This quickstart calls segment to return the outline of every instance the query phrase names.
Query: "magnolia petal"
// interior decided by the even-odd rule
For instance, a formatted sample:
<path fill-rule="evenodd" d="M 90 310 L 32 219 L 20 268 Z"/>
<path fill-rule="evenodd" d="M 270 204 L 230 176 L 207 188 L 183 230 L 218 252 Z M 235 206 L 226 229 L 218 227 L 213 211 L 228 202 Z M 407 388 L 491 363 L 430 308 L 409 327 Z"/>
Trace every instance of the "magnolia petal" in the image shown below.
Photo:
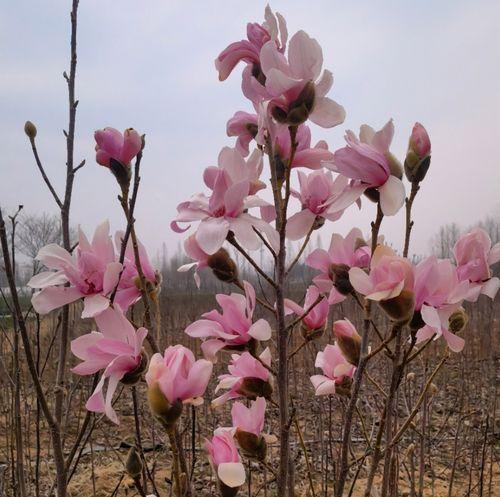
<path fill-rule="evenodd" d="M 391 174 L 386 182 L 378 188 L 380 195 L 380 205 L 383 213 L 387 216 L 392 216 L 396 214 L 404 204 L 405 196 L 405 189 L 401 180 Z"/>
<path fill-rule="evenodd" d="M 271 328 L 268 322 L 264 319 L 260 319 L 254 323 L 248 330 L 248 334 L 257 340 L 261 341 L 265 341 L 271 339 Z"/>
<path fill-rule="evenodd" d="M 110 303 L 109 299 L 100 294 L 84 297 L 84 308 L 81 317 L 84 318 L 90 318 L 96 316 L 105 310 L 109 307 Z"/>
<path fill-rule="evenodd" d="M 246 477 L 245 469 L 241 462 L 229 462 L 227 463 L 222 463 L 218 465 L 217 472 L 219 479 L 226 485 L 231 488 L 241 487 L 245 483 Z"/>
<path fill-rule="evenodd" d="M 33 295 L 32 300 L 31 300 L 33 307 L 38 314 L 47 314 L 53 310 L 73 302 L 84 296 L 79 290 L 73 287 L 48 287 Z"/>

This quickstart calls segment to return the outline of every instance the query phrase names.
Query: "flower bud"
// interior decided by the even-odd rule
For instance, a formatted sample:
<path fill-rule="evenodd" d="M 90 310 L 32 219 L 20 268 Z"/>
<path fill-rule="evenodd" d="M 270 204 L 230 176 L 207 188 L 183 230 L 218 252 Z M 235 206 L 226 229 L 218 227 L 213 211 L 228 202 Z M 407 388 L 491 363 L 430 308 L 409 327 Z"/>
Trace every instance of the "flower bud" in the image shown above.
<path fill-rule="evenodd" d="M 411 290 L 402 290 L 398 296 L 391 299 L 379 301 L 379 305 L 393 321 L 400 323 L 404 323 L 410 320 L 413 314 L 414 307 L 415 303 L 414 294 Z"/>
<path fill-rule="evenodd" d="M 178 400 L 175 403 L 171 404 L 162 392 L 157 382 L 156 382 L 148 388 L 147 395 L 151 411 L 164 427 L 168 431 L 174 428 L 177 421 L 182 414 L 183 406 L 182 402 Z"/>
<path fill-rule="evenodd" d="M 429 393 L 430 395 L 434 395 L 438 393 L 439 389 L 435 383 L 431 383 L 431 385 L 429 387 Z"/>
<path fill-rule="evenodd" d="M 267 454 L 267 444 L 263 436 L 242 430 L 237 427 L 234 437 L 238 443 L 244 456 L 250 459 L 253 459 L 259 461 L 264 461 Z"/>
<path fill-rule="evenodd" d="M 392 175 L 398 178 L 398 179 L 402 179 L 403 173 L 403 169 L 401 164 L 399 161 L 392 153 L 388 152 L 386 155 L 391 175 Z"/>
<path fill-rule="evenodd" d="M 207 264 L 212 270 L 214 275 L 220 280 L 224 282 L 230 283 L 238 281 L 238 272 L 236 264 L 227 251 L 223 247 L 214 254 L 209 256 L 207 260 Z"/>
<path fill-rule="evenodd" d="M 408 382 L 412 382 L 416 379 L 416 375 L 415 372 L 409 372 L 406 377 L 406 379 Z"/>
<path fill-rule="evenodd" d="M 424 326 L 425 326 L 425 322 L 423 321 L 422 316 L 420 311 L 415 311 L 410 321 L 409 326 L 413 336 L 418 330 Z"/>
<path fill-rule="evenodd" d="M 404 166 L 406 176 L 409 181 L 413 183 L 419 183 L 424 179 L 430 165 L 431 155 L 431 145 L 429 137 L 426 130 L 420 123 L 416 123 L 413 129 L 410 137 L 409 144 Z"/>
<path fill-rule="evenodd" d="M 241 395 L 251 400 L 255 400 L 259 397 L 263 397 L 270 400 L 273 389 L 271 385 L 268 381 L 259 378 L 253 377 L 245 377 L 243 381 L 237 392 Z"/>
<path fill-rule="evenodd" d="M 109 167 L 123 191 L 125 191 L 129 189 L 131 178 L 131 169 L 129 165 L 125 165 L 121 162 L 113 158 L 110 158 Z"/>
<path fill-rule="evenodd" d="M 120 381 L 122 384 L 129 385 L 134 385 L 140 380 L 142 375 L 145 371 L 147 367 L 148 363 L 148 357 L 145 351 L 143 349 L 141 352 L 141 360 L 138 366 L 133 370 L 125 374 Z"/>
<path fill-rule="evenodd" d="M 31 121 L 27 120 L 24 126 L 24 131 L 30 140 L 32 140 L 36 137 L 37 133 L 37 128 Z"/>
<path fill-rule="evenodd" d="M 349 267 L 345 264 L 331 264 L 329 272 L 330 278 L 331 278 L 336 289 L 343 295 L 348 295 L 353 292 L 353 288 L 350 281 L 349 276 Z"/>
<path fill-rule="evenodd" d="M 344 396 L 350 397 L 351 393 L 351 389 L 352 381 L 350 377 L 345 376 L 341 382 L 336 384 L 335 387 L 335 393 Z"/>
<path fill-rule="evenodd" d="M 459 309 L 453 313 L 449 318 L 449 329 L 454 333 L 460 332 L 466 325 L 468 321 L 468 317 L 463 309 Z"/>
<path fill-rule="evenodd" d="M 357 366 L 359 362 L 361 346 L 361 338 L 357 331 L 350 321 L 346 320 L 339 320 L 334 322 L 333 327 L 333 332 L 335 336 L 337 344 L 346 360 L 352 365 Z"/>
<path fill-rule="evenodd" d="M 131 478 L 135 480 L 135 479 L 139 478 L 142 472 L 143 466 L 140 456 L 135 446 L 133 446 L 129 449 L 125 465 L 125 469 L 127 473 Z"/>

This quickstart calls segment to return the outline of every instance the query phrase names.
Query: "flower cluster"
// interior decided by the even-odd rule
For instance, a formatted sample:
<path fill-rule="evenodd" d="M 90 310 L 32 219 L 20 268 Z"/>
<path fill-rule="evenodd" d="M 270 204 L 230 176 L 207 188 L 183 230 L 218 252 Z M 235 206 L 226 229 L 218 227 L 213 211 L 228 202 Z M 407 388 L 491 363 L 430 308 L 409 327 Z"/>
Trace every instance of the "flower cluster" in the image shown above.
<path fill-rule="evenodd" d="M 78 243 L 72 253 L 55 244 L 47 245 L 38 252 L 37 259 L 47 268 L 56 271 L 44 271 L 31 278 L 27 286 L 41 290 L 33 295 L 32 304 L 37 313 L 43 314 L 83 298 L 84 304 L 82 318 L 95 317 L 109 307 L 111 294 L 115 293 L 115 302 L 125 311 L 140 298 L 141 294 L 138 277 L 139 275 L 130 239 L 126 248 L 124 262 L 120 262 L 109 233 L 109 223 L 106 221 L 97 227 L 90 243 L 83 231 L 79 228 Z M 158 277 L 150 262 L 144 247 L 139 243 L 140 264 L 144 275 L 151 288 L 156 288 L 158 281 Z M 123 235 L 120 231 L 117 235 L 117 245 L 120 249 Z"/>

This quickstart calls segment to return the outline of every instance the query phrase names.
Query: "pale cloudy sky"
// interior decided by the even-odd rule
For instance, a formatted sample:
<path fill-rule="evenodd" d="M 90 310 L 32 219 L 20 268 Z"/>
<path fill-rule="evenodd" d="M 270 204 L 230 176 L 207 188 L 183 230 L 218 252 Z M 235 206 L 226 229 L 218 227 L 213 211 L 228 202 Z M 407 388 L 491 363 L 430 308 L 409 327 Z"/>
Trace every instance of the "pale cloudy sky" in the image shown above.
<path fill-rule="evenodd" d="M 334 72 L 335 84 L 330 95 L 347 109 L 346 123 L 332 130 L 313 129 L 313 137 L 327 140 L 332 150 L 342 146 L 344 128 L 356 130 L 365 122 L 379 128 L 392 116 L 397 130 L 392 150 L 403 159 L 411 127 L 417 119 L 428 128 L 433 144 L 432 166 L 416 203 L 415 252 L 427 251 L 429 239 L 440 225 L 454 220 L 465 226 L 488 215 L 500 215 L 500 124 L 500 30 L 500 2 L 492 0 L 388 1 L 347 1 L 329 0 L 292 1 L 273 1 L 271 7 L 285 15 L 291 33 L 302 28 L 323 45 L 325 67 Z M 181 238 L 168 229 L 177 204 L 202 188 L 201 172 L 206 166 L 215 164 L 220 147 L 233 143 L 225 134 L 225 122 L 235 111 L 252 109 L 240 92 L 240 68 L 225 82 L 220 84 L 212 61 L 228 43 L 243 38 L 247 21 L 262 21 L 265 1 L 81 0 L 79 25 L 78 108 L 76 160 L 88 159 L 76 180 L 72 221 L 88 230 L 107 217 L 116 230 L 122 222 L 114 179 L 93 161 L 93 130 L 105 126 L 134 127 L 147 135 L 138 216 L 139 233 L 153 252 L 165 241 L 173 249 Z M 28 212 L 54 211 L 53 201 L 39 177 L 22 127 L 27 118 L 38 125 L 38 146 L 48 174 L 60 192 L 63 184 L 65 145 L 62 129 L 67 126 L 67 95 L 62 73 L 68 66 L 69 0 L 3 2 L 0 8 L 0 149 L 0 205 L 11 210 L 20 202 Z M 374 210 L 368 201 L 361 212 L 352 207 L 338 223 L 329 225 L 326 234 L 336 230 L 344 234 L 355 224 L 367 232 Z M 403 227 L 403 215 L 388 220 L 383 227 L 390 240 L 399 246 Z"/>

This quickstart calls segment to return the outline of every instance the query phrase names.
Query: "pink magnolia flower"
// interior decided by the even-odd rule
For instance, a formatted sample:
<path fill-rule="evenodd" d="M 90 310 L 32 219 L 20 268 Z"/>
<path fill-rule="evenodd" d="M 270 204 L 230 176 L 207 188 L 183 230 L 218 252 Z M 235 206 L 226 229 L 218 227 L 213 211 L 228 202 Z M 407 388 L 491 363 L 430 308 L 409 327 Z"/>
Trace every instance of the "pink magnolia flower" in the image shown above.
<path fill-rule="evenodd" d="M 269 383 L 270 373 L 266 366 L 270 367 L 271 363 L 271 355 L 268 347 L 260 354 L 259 359 L 254 357 L 248 352 L 243 352 L 241 355 L 237 354 L 233 354 L 228 368 L 229 374 L 224 374 L 219 376 L 219 382 L 215 390 L 215 393 L 222 389 L 229 389 L 228 391 L 212 401 L 212 406 L 215 407 L 222 405 L 228 400 L 238 398 L 248 393 L 245 388 L 245 380 L 259 380 L 259 388 Z M 263 396 L 261 391 L 259 396 L 256 391 L 254 397 Z"/>
<path fill-rule="evenodd" d="M 264 341 L 271 339 L 271 329 L 269 324 L 265 319 L 260 319 L 253 323 L 253 316 L 256 300 L 255 291 L 251 284 L 245 281 L 244 285 L 245 295 L 234 293 L 230 295 L 220 294 L 216 295 L 216 299 L 222 310 L 222 315 L 218 310 L 213 310 L 202 315 L 203 319 L 197 321 L 189 325 L 185 331 L 188 336 L 199 338 L 212 338 L 203 342 L 202 349 L 204 354 L 207 359 L 215 360 L 216 352 L 225 347 L 235 347 L 247 344 L 252 339 Z"/>
<path fill-rule="evenodd" d="M 252 114 L 242 111 L 237 111 L 231 119 L 227 123 L 226 131 L 228 136 L 237 136 L 236 149 L 245 158 L 249 153 L 249 144 L 256 137 L 258 130 L 258 117 L 256 114 Z"/>
<path fill-rule="evenodd" d="M 237 488 L 244 484 L 246 478 L 245 469 L 241 461 L 233 436 L 231 429 L 223 428 L 218 428 L 214 433 L 213 439 L 205 441 L 205 448 L 208 454 L 209 460 L 220 481 L 225 485 L 231 488 Z"/>
<path fill-rule="evenodd" d="M 260 52 L 260 60 L 262 71 L 265 76 L 265 92 L 260 92 L 255 79 L 249 78 L 250 72 L 246 71 L 243 76 L 243 92 L 255 102 L 259 96 L 264 100 L 270 100 L 269 109 L 274 118 L 281 122 L 294 125 L 300 124 L 308 118 L 317 125 L 327 128 L 337 125 L 343 122 L 345 118 L 344 108 L 326 96 L 333 83 L 333 78 L 331 72 L 326 70 L 321 74 L 323 60 L 322 50 L 318 42 L 310 37 L 303 31 L 299 31 L 290 39 L 288 51 L 288 60 L 272 41 L 265 43 Z"/>
<path fill-rule="evenodd" d="M 302 322 L 310 330 L 316 330 L 324 327 L 328 318 L 329 306 L 328 300 L 326 298 L 322 298 L 320 302 L 306 315 Z M 317 287 L 310 285 L 307 290 L 303 307 L 289 299 L 285 299 L 285 310 L 289 313 L 293 313 L 299 316 L 304 315 L 307 309 L 308 309 L 313 305 L 320 295 L 320 293 Z"/>
<path fill-rule="evenodd" d="M 437 308 L 450 304 L 456 304 L 462 302 L 467 296 L 469 292 L 469 281 L 459 281 L 457 269 L 448 259 L 439 260 L 434 256 L 429 256 L 414 267 L 415 282 L 414 284 L 415 304 L 415 310 L 419 311 L 424 304 Z"/>
<path fill-rule="evenodd" d="M 331 173 L 321 170 L 312 172 L 308 175 L 302 172 L 298 172 L 300 192 L 291 189 L 291 194 L 301 202 L 302 210 L 292 215 L 287 223 L 286 232 L 287 237 L 292 240 L 298 240 L 306 236 L 313 227 L 318 218 L 323 220 L 336 221 L 341 217 L 345 209 L 358 200 L 364 191 L 364 187 L 350 185 L 348 179 L 340 175 L 334 180 Z"/>
<path fill-rule="evenodd" d="M 71 343 L 71 349 L 73 354 L 84 362 L 71 369 L 73 373 L 80 375 L 91 375 L 104 368 L 102 376 L 93 393 L 86 403 L 86 408 L 93 412 L 104 412 L 109 419 L 119 425 L 118 418 L 112 406 L 113 395 L 119 383 L 127 374 L 131 374 L 140 369 L 143 358 L 141 354 L 143 341 L 147 334 L 147 330 L 141 327 L 136 331 L 124 315 L 119 306 L 115 305 L 114 307 L 110 307 L 95 317 L 96 323 L 100 331 L 93 331 L 74 339 Z M 103 393 L 104 384 L 107 380 L 106 396 Z"/>
<path fill-rule="evenodd" d="M 333 164 L 329 167 L 334 170 L 349 178 L 356 180 L 368 188 L 373 188 L 378 190 L 382 210 L 385 215 L 391 216 L 397 213 L 404 203 L 405 191 L 401 178 L 401 167 L 396 162 L 389 149 L 394 133 L 394 127 L 391 119 L 381 130 L 376 132 L 370 127 L 364 124 L 361 128 L 359 141 L 352 131 L 347 131 L 346 138 L 347 146 L 338 150 L 334 154 Z"/>
<path fill-rule="evenodd" d="M 354 267 L 349 270 L 349 275 L 350 281 L 354 289 L 369 299 L 377 301 L 381 301 L 391 299 L 400 295 L 403 290 L 413 291 L 414 281 L 413 268 L 410 262 L 405 258 L 400 257 L 395 254 L 393 250 L 386 246 L 379 245 L 376 249 L 371 260 L 371 266 L 369 274 L 365 273 L 361 268 Z"/>
<path fill-rule="evenodd" d="M 241 179 L 235 182 L 231 173 L 225 168 L 208 168 L 205 174 L 205 182 L 212 191 L 210 197 L 200 194 L 195 195 L 189 200 L 178 205 L 178 215 L 171 224 L 171 228 L 178 233 L 186 231 L 190 225 L 185 228 L 180 227 L 178 223 L 200 221 L 195 236 L 197 243 L 204 252 L 211 255 L 218 251 L 231 231 L 242 246 L 252 250 L 258 249 L 262 245 L 262 241 L 254 230 L 254 228 L 263 234 L 274 249 L 278 252 L 279 246 L 279 240 L 276 230 L 267 222 L 249 214 L 246 210 L 253 207 L 270 208 L 271 204 L 256 196 L 251 194 L 252 182 L 248 179 Z"/>
<path fill-rule="evenodd" d="M 343 267 L 347 270 L 352 267 L 367 268 L 370 262 L 371 249 L 363 240 L 362 232 L 357 228 L 353 228 L 345 238 L 338 234 L 333 234 L 328 251 L 321 249 L 315 249 L 306 259 L 305 264 L 322 272 L 312 280 L 321 292 L 329 294 L 329 304 L 339 303 L 347 297 L 336 289 L 335 284 L 340 284 L 343 282 L 337 282 L 337 278 L 335 268 Z"/>
<path fill-rule="evenodd" d="M 425 128 L 421 124 L 417 122 L 414 126 L 410 137 L 409 146 L 417 155 L 419 158 L 423 158 L 429 155 L 431 151 L 431 144 L 429 136 Z"/>
<path fill-rule="evenodd" d="M 184 249 L 187 256 L 197 262 L 188 263 L 183 265 L 178 268 L 178 272 L 185 272 L 189 270 L 194 267 L 195 269 L 194 277 L 197 287 L 199 288 L 201 283 L 199 274 L 197 273 L 201 270 L 208 267 L 208 260 L 210 256 L 205 252 L 201 248 L 197 242 L 195 235 L 190 235 L 184 242 Z"/>
<path fill-rule="evenodd" d="M 250 407 L 245 406 L 242 402 L 234 402 L 231 410 L 232 422 L 233 428 L 237 428 L 246 432 L 252 433 L 257 436 L 261 434 L 264 426 L 266 406 L 266 400 L 262 397 L 258 397 L 255 401 L 251 401 Z"/>
<path fill-rule="evenodd" d="M 482 228 L 475 228 L 468 233 L 460 237 L 453 249 L 454 256 L 457 264 L 458 277 L 460 281 L 469 281 L 471 290 L 466 300 L 476 301 L 480 294 L 484 294 L 494 299 L 500 287 L 500 279 L 496 277 L 492 277 L 490 266 L 500 261 L 500 243 L 495 244 L 492 248 L 492 243 L 488 234 Z"/>
<path fill-rule="evenodd" d="M 119 280 L 118 289 L 115 300 L 123 309 L 127 309 L 139 300 L 141 296 L 139 272 L 136 263 L 132 240 L 129 238 L 125 252 L 123 271 Z M 140 265 L 147 284 L 150 291 L 157 289 L 160 283 L 160 277 L 152 265 L 144 245 L 138 240 L 137 240 Z M 115 244 L 119 251 L 121 250 L 122 241 L 125 234 L 123 231 L 117 231 L 115 235 Z"/>
<path fill-rule="evenodd" d="M 263 45 L 267 42 L 273 42 L 280 52 L 284 51 L 288 36 L 285 19 L 277 12 L 275 16 L 268 5 L 265 10 L 265 20 L 262 24 L 254 23 L 247 23 L 247 39 L 232 43 L 216 58 L 215 65 L 219 73 L 219 80 L 223 81 L 229 76 L 236 65 L 241 61 L 246 62 L 251 71 L 257 74 L 260 72 L 260 51 Z M 277 40 L 280 34 L 280 41 Z"/>
<path fill-rule="evenodd" d="M 291 168 L 304 167 L 314 170 L 321 169 L 324 162 L 331 162 L 333 159 L 333 153 L 329 151 L 327 143 L 323 140 L 318 141 L 314 147 L 311 144 L 311 132 L 309 127 L 305 123 L 297 127 L 295 140 L 297 145 L 296 150 L 291 164 Z M 291 153 L 291 139 L 288 127 L 274 122 L 268 115 L 268 104 L 260 104 L 258 107 L 260 113 L 256 116 L 258 119 L 258 132 L 256 136 L 256 140 L 259 145 L 265 146 L 268 137 L 274 148 L 273 153 L 279 156 L 284 163 L 288 163 Z"/>
<path fill-rule="evenodd" d="M 452 314 L 461 308 L 459 303 L 447 305 L 437 308 L 423 304 L 421 308 L 420 313 L 425 325 L 417 331 L 417 344 L 435 336 L 435 340 L 442 336 L 446 341 L 450 349 L 455 352 L 459 352 L 463 349 L 465 342 L 463 338 L 456 335 L 449 330 L 449 320 Z"/>
<path fill-rule="evenodd" d="M 315 363 L 315 367 L 323 369 L 323 375 L 313 375 L 310 379 L 315 389 L 315 396 L 334 394 L 338 385 L 343 383 L 345 378 L 352 378 L 356 369 L 356 367 L 348 363 L 337 345 L 326 345 L 325 349 L 317 354 Z"/>
<path fill-rule="evenodd" d="M 142 147 L 142 140 L 140 135 L 132 128 L 126 129 L 123 134 L 110 126 L 101 130 L 97 130 L 94 134 L 96 142 L 96 160 L 101 166 L 110 167 L 110 160 L 113 159 L 121 163 L 126 166 L 130 164 L 131 160 L 139 153 Z"/>
<path fill-rule="evenodd" d="M 224 147 L 221 151 L 218 158 L 218 167 L 212 166 L 206 168 L 204 172 L 204 181 L 207 187 L 213 190 L 216 186 L 216 182 L 223 170 L 227 174 L 228 180 L 231 185 L 244 181 L 249 181 L 249 194 L 253 195 L 267 186 L 260 179 L 263 167 L 263 153 L 259 150 L 255 150 L 246 161 L 244 157 L 237 148 Z"/>
<path fill-rule="evenodd" d="M 149 387 L 157 383 L 161 391 L 165 397 L 171 404 L 180 401 L 185 404 L 199 405 L 203 403 L 203 396 L 205 392 L 211 376 L 213 366 L 211 362 L 204 359 L 195 360 L 193 352 L 182 345 L 168 346 L 163 356 L 158 353 L 154 354 L 150 361 L 148 370 L 145 376 L 146 381 Z"/>
<path fill-rule="evenodd" d="M 39 314 L 44 314 L 84 297 L 84 306 L 82 317 L 93 317 L 106 309 L 110 305 L 107 296 L 111 294 L 118 282 L 122 268 L 121 264 L 117 262 L 114 247 L 109 234 L 109 223 L 106 221 L 97 227 L 91 244 L 83 232 L 79 229 L 79 244 L 72 254 L 56 244 L 50 244 L 42 248 L 37 256 L 37 260 L 41 261 L 48 269 L 57 270 L 42 272 L 36 275 L 28 282 L 28 286 L 42 290 L 34 294 L 32 302 L 34 308 Z"/>
<path fill-rule="evenodd" d="M 328 150 L 328 146 L 326 142 L 322 140 L 318 141 L 314 147 L 311 146 L 311 133 L 310 128 L 305 124 L 298 126 L 295 139 L 297 144 L 296 150 L 291 164 L 291 168 L 304 167 L 315 170 L 322 168 L 325 161 L 331 161 L 333 158 L 333 153 Z M 276 154 L 277 152 L 283 161 L 288 161 L 291 153 L 291 140 L 290 133 L 287 127 L 279 125 L 275 128 L 277 132 L 271 135 Z"/>

